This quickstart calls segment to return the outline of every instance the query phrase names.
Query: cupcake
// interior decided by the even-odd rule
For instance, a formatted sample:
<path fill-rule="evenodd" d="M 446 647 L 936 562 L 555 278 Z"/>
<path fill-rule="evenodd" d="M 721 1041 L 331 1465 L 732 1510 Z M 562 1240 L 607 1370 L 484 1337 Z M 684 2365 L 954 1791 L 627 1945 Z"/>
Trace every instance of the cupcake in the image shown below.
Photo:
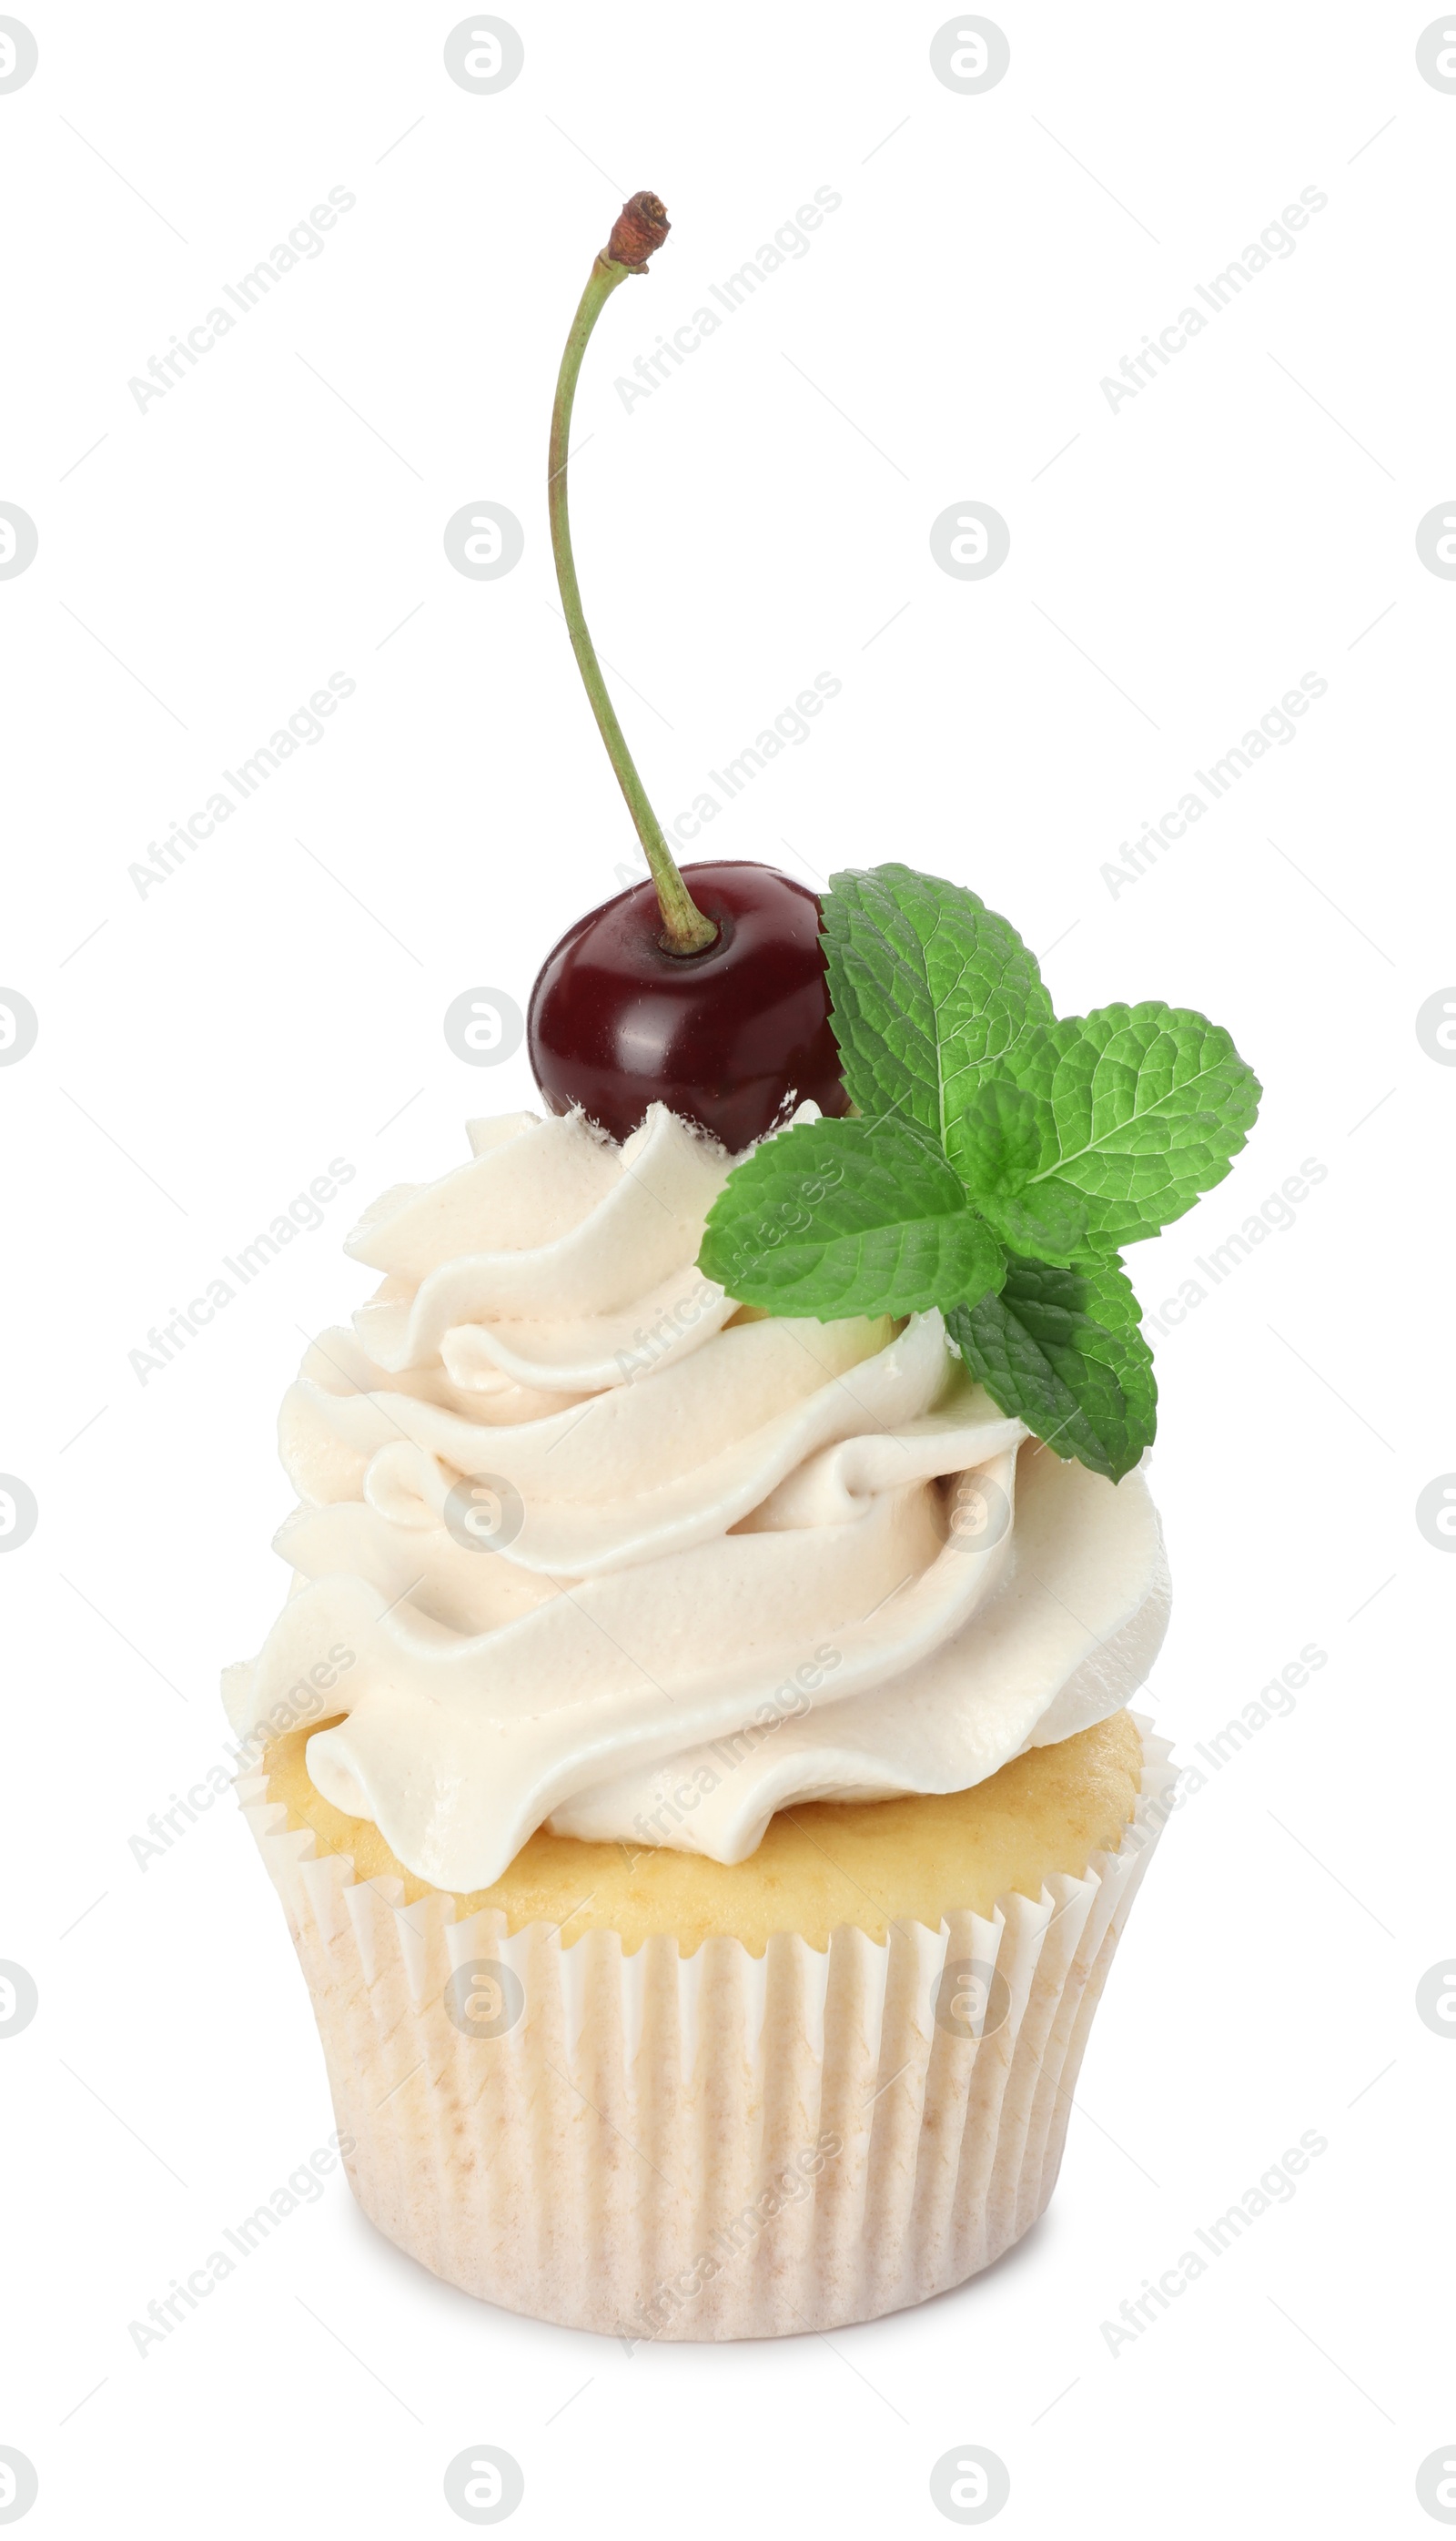
<path fill-rule="evenodd" d="M 745 1309 L 697 1268 L 709 1205 L 731 1178 L 726 1155 L 658 1105 L 622 1146 L 571 1117 L 475 1124 L 473 1162 L 375 1205 L 346 1248 L 384 1275 L 380 1296 L 310 1348 L 280 1418 L 283 1460 L 301 1504 L 277 1538 L 295 1586 L 258 1657 L 226 1686 L 235 1729 L 265 1744 L 242 1791 L 312 1987 L 351 2180 L 371 2219 L 439 2275 L 516 2310 L 629 2337 L 724 2337 L 835 2326 L 917 2299 L 983 2267 L 1039 2214 L 1054 2182 L 1087 2021 L 1159 1819 L 1164 1755 L 1126 1710 L 1163 1636 L 1168 1595 L 1158 1524 L 1140 1473 L 1114 1484 L 1039 1444 L 967 1371 L 938 1312 L 819 1322 Z"/>
<path fill-rule="evenodd" d="M 573 925 L 546 961 L 530 1001 L 530 1052 L 546 1110 L 471 1124 L 469 1162 L 379 1198 L 345 1248 L 382 1279 L 372 1300 L 311 1346 L 281 1410 L 280 1448 L 299 1504 L 276 1538 L 293 1588 L 259 1654 L 225 1677 L 244 1808 L 283 1904 L 312 1995 L 353 2190 L 378 2228 L 442 2278 L 512 2310 L 635 2341 L 781 2335 L 874 2318 L 967 2280 L 1030 2228 L 1053 2191 L 1089 2019 L 1170 1801 L 1167 1748 L 1130 1708 L 1167 1627 L 1167 1566 L 1143 1475 L 1157 1396 L 1123 1255 L 1222 1178 L 1253 1118 L 1259 1088 L 1224 1033 L 1188 1009 L 1149 1003 L 1057 1020 L 1031 952 L 972 891 L 896 865 L 836 875 L 824 901 L 762 865 L 673 862 L 604 690 L 571 567 L 564 455 L 577 366 L 600 308 L 667 234 L 660 203 L 635 196 L 595 264 L 564 358 L 553 419 L 551 522 L 568 629 L 652 876 Z"/>

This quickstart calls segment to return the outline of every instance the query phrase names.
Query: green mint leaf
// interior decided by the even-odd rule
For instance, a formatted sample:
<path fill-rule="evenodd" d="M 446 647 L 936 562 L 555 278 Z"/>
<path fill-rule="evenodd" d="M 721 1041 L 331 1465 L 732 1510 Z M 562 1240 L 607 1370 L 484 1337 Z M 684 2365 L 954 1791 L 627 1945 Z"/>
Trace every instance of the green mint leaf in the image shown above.
<path fill-rule="evenodd" d="M 1115 1483 L 1132 1469 L 1155 1434 L 1156 1391 L 1150 1351 L 1138 1328 L 1141 1311 L 1121 1265 L 1110 1263 L 1088 1270 L 1058 1268 L 1020 1256 L 1010 1259 L 1000 1292 L 946 1312 L 947 1331 L 968 1366 L 1004 1413 L 1019 1417 L 1061 1458 L 1077 1460 Z"/>
<path fill-rule="evenodd" d="M 767 1139 L 735 1168 L 709 1212 L 698 1267 L 739 1301 L 777 1313 L 831 1321 L 854 1315 L 903 1314 L 926 1309 L 949 1297 L 979 1298 L 1001 1282 L 1002 1250 L 937 1146 L 895 1122 L 848 1119 L 805 1124 Z"/>
<path fill-rule="evenodd" d="M 1118 1004 L 1042 1029 L 1020 1040 L 1003 1062 L 1012 1082 L 1037 1100 L 1045 1136 L 1041 1157 L 1017 1196 L 1030 1207 L 1037 1189 L 1053 1181 L 1082 1194 L 1088 1208 L 1087 1242 L 1095 1255 L 1110 1255 L 1176 1220 L 1226 1175 L 1256 1117 L 1262 1088 L 1225 1032 L 1195 1011 L 1151 1001 L 1133 1006 Z"/>
<path fill-rule="evenodd" d="M 1021 1191 L 1040 1169 L 1056 1123 L 1046 1099 L 1005 1078 L 994 1078 L 981 1085 L 948 1125 L 945 1136 L 946 1152 L 969 1190 L 976 1196 L 1009 1196 Z"/>
<path fill-rule="evenodd" d="M 1055 1177 L 1033 1182 L 1055 1136 L 1055 1121 L 1049 1102 L 1004 1079 L 993 1079 L 980 1087 L 946 1130 L 947 1152 L 976 1203 L 1010 1251 L 1061 1265 L 1092 1258 L 1088 1246 L 1089 1212 L 1085 1197 Z"/>
<path fill-rule="evenodd" d="M 978 1085 L 997 1072 L 1029 1024 L 1052 1024 L 1053 1008 L 1034 957 L 1009 924 L 968 890 L 894 864 L 832 875 L 823 927 L 835 1030 L 850 1099 L 862 1115 L 908 1118 L 938 1141 Z"/>
<path fill-rule="evenodd" d="M 1101 1257 L 1089 1240 L 1089 1203 L 1079 1192 L 1054 1178 L 1015 1196 L 979 1198 L 976 1204 L 1010 1251 L 1033 1256 L 1044 1262 L 1064 1267 L 1080 1264 L 1095 1266 Z"/>
<path fill-rule="evenodd" d="M 971 892 L 895 864 L 836 875 L 825 904 L 823 938 L 843 1079 L 860 1118 L 813 1123 L 767 1140 L 734 1169 L 707 1220 L 700 1267 L 746 1305 L 822 1319 L 941 1309 L 954 1344 L 996 1402 L 1061 1454 L 1117 1482 L 1155 1434 L 1156 1390 L 1136 1300 L 1121 1266 L 1121 1249 L 1174 1221 L 1226 1176 L 1256 1118 L 1261 1088 L 1226 1033 L 1196 1012 L 1151 1001 L 1056 1022 L 1034 958 L 1011 927 Z"/>

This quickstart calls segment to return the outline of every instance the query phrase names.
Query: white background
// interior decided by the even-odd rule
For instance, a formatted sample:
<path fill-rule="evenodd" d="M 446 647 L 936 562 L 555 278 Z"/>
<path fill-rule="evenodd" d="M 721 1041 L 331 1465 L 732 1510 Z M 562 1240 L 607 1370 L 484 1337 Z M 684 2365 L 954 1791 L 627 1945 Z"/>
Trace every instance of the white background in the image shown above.
<path fill-rule="evenodd" d="M 1 1076 L 7 1392 L 0 1464 L 36 1493 L 39 1525 L 0 1565 L 9 1619 L 1 1952 L 36 1978 L 41 2008 L 0 2051 L 9 2149 L 1 2436 L 37 2466 L 33 2531 L 454 2531 L 443 2466 L 484 2440 L 522 2463 L 521 2531 L 941 2531 L 928 2470 L 954 2444 L 989 2445 L 1011 2472 L 1005 2533 L 1423 2532 L 1416 2470 L 1456 2429 L 1442 2348 L 1454 2043 L 1417 2018 L 1416 1985 L 1449 1947 L 1449 1560 L 1416 1528 L 1417 1492 L 1454 1466 L 1445 1198 L 1456 1077 L 1417 1043 L 1417 1009 L 1456 975 L 1449 874 L 1453 586 L 1419 560 L 1416 524 L 1455 493 L 1449 313 L 1456 103 L 1417 72 L 1421 6 L 997 7 L 1012 65 L 988 94 L 955 95 L 928 66 L 940 8 L 510 5 L 526 68 L 500 95 L 467 95 L 442 67 L 451 7 L 27 8 L 40 66 L 0 108 L 7 363 L 0 493 L 38 525 L 36 561 L 0 587 L 10 859 L 1 978 L 38 1012 L 36 1047 Z M 843 692 L 716 823 L 710 849 L 814 871 L 897 857 L 973 885 L 1042 951 L 1058 1010 L 1157 994 L 1227 1023 L 1268 1087 L 1260 1127 L 1226 1185 L 1129 1267 L 1152 1306 L 1309 1157 L 1327 1178 L 1157 1348 L 1163 1417 L 1151 1471 L 1175 1564 L 1176 1620 L 1145 1703 L 1186 1761 L 1310 1641 L 1327 1664 L 1172 1821 L 1095 2025 L 1060 2184 L 1045 2223 L 988 2277 L 922 2309 L 824 2340 L 638 2350 L 514 2319 L 441 2287 L 373 2234 L 339 2181 L 142 2359 L 127 2329 L 333 2126 L 312 2018 L 277 1904 L 230 1805 L 142 1871 L 128 1840 L 221 1755 L 220 1665 L 256 1648 L 285 1584 L 267 1542 L 288 1507 L 271 1414 L 311 1327 L 345 1315 L 370 1283 L 337 1247 L 373 1192 L 460 1160 L 464 1117 L 532 1100 L 525 1053 L 489 1074 L 451 1055 L 442 1011 L 476 982 L 525 998 L 542 956 L 634 845 L 553 609 L 543 488 L 549 398 L 566 322 L 623 193 L 657 188 L 675 227 L 649 277 L 615 296 L 586 362 L 572 484 L 584 593 L 631 740 L 665 817 L 824 670 Z M 167 1368 L 140 1384 L 128 1353 L 337 1155 L 357 1183 Z M 824 185 L 843 198 L 811 247 L 629 412 L 612 384 Z M 143 899 L 127 870 L 336 671 L 357 691 L 214 839 Z M 357 197 L 325 246 L 145 412 L 126 385 L 337 185 Z M 1329 2149 L 1174 2308 L 1113 2355 L 1100 2327 L 1310 2129 Z M 1115 894 L 1101 869 L 1308 672 L 1328 692 L 1151 871 Z M 1098 385 L 1310 186 L 1328 205 L 1208 328 L 1116 411 Z M 1005 515 L 1010 560 L 979 583 L 937 569 L 928 526 L 969 498 Z M 493 583 L 451 569 L 443 524 L 484 498 L 521 519 L 525 557 Z"/>

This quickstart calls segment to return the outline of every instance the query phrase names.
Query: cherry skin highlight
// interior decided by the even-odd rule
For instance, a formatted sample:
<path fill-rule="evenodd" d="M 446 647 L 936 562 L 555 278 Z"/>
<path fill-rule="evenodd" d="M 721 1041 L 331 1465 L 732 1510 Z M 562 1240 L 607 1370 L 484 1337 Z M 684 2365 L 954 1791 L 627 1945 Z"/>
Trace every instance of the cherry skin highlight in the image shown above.
<path fill-rule="evenodd" d="M 685 956 L 666 950 L 657 890 L 647 879 L 577 920 L 548 956 L 531 993 L 527 1046 L 537 1080 L 549 1111 L 562 1116 L 576 1106 L 619 1141 L 639 1127 L 651 1103 L 659 1101 L 738 1153 L 784 1120 L 796 1101 L 813 1100 L 827 1116 L 839 1117 L 848 1109 L 830 1010 L 818 900 L 810 890 L 767 865 L 734 860 L 688 865 L 683 871 L 696 908 L 718 927 L 717 939 L 702 952 Z"/>

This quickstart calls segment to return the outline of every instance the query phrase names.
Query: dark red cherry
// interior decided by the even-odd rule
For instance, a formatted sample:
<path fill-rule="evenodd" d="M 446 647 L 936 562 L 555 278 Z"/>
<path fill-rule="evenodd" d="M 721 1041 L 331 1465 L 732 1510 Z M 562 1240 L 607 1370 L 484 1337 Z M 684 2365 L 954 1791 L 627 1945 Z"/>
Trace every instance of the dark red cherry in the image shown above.
<path fill-rule="evenodd" d="M 647 879 L 577 920 L 548 956 L 532 991 L 528 1021 L 530 1059 L 546 1102 L 559 1116 L 578 1106 L 619 1141 L 639 1125 L 655 1100 L 707 1130 L 733 1153 L 747 1147 L 784 1118 L 795 1101 L 811 1099 L 830 1117 L 848 1109 L 830 1013 L 818 901 L 810 889 L 759 862 L 721 861 L 687 865 L 682 872 L 696 908 L 719 928 L 714 943 L 688 957 L 666 950 L 656 887 Z"/>
<path fill-rule="evenodd" d="M 759 863 L 704 862 L 680 871 L 631 757 L 586 625 L 572 548 L 567 485 L 573 402 L 583 352 L 608 298 L 631 275 L 641 276 L 671 227 L 659 197 L 644 191 L 630 198 L 592 267 L 563 350 L 552 409 L 546 485 L 551 541 L 563 615 L 586 692 L 652 877 L 579 919 L 549 954 L 532 992 L 528 1023 L 530 1056 L 546 1104 L 560 1116 L 576 1107 L 619 1140 L 638 1128 L 652 1103 L 659 1101 L 739 1152 L 783 1120 L 796 1102 L 811 1099 L 832 1116 L 848 1109 L 831 1023 L 818 902 L 806 887 Z"/>

